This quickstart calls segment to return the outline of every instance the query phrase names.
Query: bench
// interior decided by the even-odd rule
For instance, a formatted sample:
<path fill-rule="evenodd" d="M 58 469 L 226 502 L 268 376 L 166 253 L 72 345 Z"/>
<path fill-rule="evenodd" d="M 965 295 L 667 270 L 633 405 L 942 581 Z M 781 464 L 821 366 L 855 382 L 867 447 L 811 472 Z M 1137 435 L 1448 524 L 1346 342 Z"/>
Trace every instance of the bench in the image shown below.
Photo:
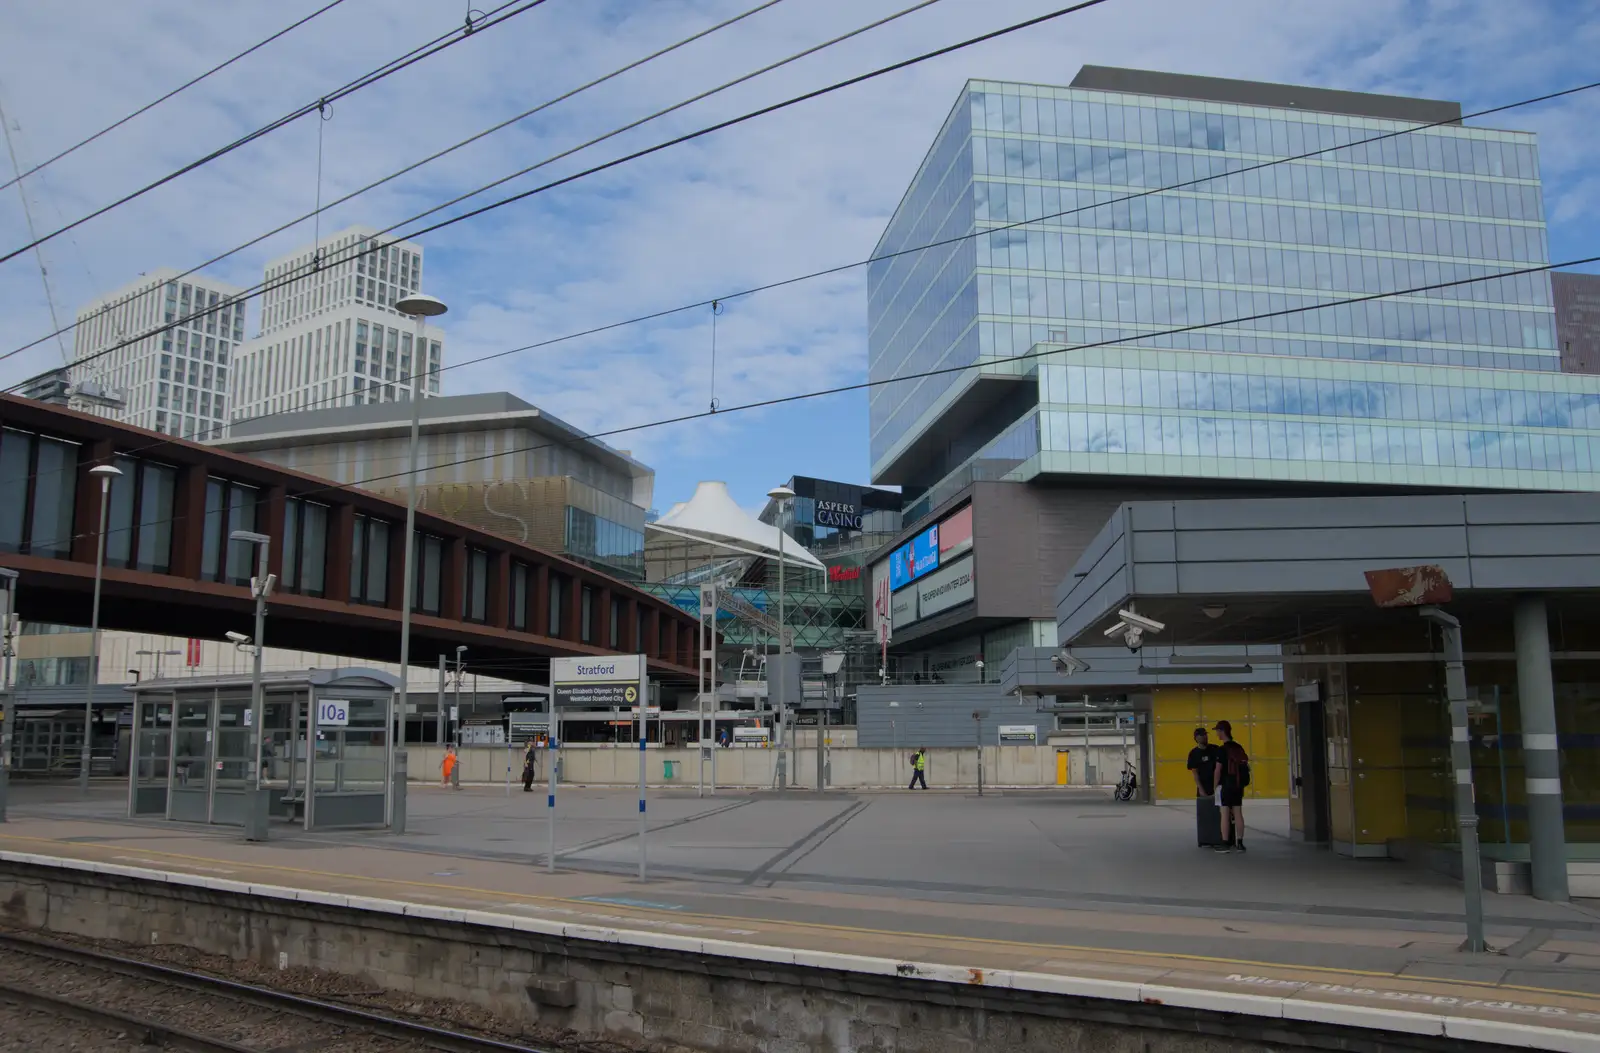
<path fill-rule="evenodd" d="M 303 821 L 306 797 L 302 794 L 294 796 L 287 795 L 280 799 L 281 803 L 288 812 L 289 821 Z"/>

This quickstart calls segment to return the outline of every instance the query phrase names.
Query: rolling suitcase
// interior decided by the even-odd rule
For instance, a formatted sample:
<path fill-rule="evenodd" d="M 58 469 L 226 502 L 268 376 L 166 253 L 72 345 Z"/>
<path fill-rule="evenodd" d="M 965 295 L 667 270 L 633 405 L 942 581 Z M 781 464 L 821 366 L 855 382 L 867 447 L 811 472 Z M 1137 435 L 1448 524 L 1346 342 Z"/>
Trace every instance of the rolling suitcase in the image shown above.
<path fill-rule="evenodd" d="M 1214 796 L 1196 797 L 1197 842 L 1199 847 L 1209 847 L 1222 843 L 1220 828 L 1221 812 Z"/>

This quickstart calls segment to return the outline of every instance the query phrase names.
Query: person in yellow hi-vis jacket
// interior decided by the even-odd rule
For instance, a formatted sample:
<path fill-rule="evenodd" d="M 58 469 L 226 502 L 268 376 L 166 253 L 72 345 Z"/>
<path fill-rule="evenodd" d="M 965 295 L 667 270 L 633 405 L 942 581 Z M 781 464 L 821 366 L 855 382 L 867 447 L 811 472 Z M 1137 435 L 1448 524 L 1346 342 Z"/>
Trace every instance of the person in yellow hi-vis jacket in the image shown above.
<path fill-rule="evenodd" d="M 911 760 L 913 771 L 911 782 L 907 789 L 915 789 L 920 784 L 922 789 L 927 790 L 928 788 L 925 777 L 926 759 L 926 747 L 919 747 L 917 751 L 912 755 Z"/>

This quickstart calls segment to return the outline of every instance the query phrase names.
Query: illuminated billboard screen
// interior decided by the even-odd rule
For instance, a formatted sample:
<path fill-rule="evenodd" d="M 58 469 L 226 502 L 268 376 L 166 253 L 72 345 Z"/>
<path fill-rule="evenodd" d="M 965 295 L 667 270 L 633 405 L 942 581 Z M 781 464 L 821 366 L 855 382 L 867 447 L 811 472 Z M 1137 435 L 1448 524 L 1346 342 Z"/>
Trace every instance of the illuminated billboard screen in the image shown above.
<path fill-rule="evenodd" d="M 898 590 L 937 568 L 939 564 L 939 534 L 937 525 L 922 532 L 890 554 L 890 590 Z"/>

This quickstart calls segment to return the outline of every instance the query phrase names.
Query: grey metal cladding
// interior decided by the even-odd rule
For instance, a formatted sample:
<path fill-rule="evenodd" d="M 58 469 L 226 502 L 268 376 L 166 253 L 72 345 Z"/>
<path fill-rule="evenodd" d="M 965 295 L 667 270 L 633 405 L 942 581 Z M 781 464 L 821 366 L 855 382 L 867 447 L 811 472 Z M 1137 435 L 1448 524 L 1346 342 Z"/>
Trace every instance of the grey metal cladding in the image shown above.
<path fill-rule="evenodd" d="M 1388 560 L 1369 558 L 1344 560 L 1253 561 L 1177 564 L 1174 583 L 1140 578 L 1141 586 L 1148 580 L 1152 587 L 1136 589 L 1136 594 L 1221 596 L 1238 595 L 1286 595 L 1328 593 L 1367 593 L 1364 571 L 1394 564 Z M 1458 587 L 1471 587 L 1470 567 L 1466 559 L 1431 560 L 1442 566 Z M 1168 585 L 1165 591 L 1157 591 L 1156 584 Z"/>
<path fill-rule="evenodd" d="M 1058 607 L 1079 581 L 1093 573 L 1093 568 L 1101 564 L 1119 546 L 1127 517 L 1122 510 L 1128 506 L 1119 506 L 1081 553 L 1068 573 L 1058 586 L 1055 594 Z M 1119 550 L 1115 555 L 1119 566 L 1123 558 Z"/>
<path fill-rule="evenodd" d="M 1600 588 L 1600 560 L 1591 555 L 1539 557 L 1477 558 L 1472 559 L 1472 587 L 1484 589 L 1530 589 L 1565 590 Z"/>
<path fill-rule="evenodd" d="M 1585 523 L 1600 522 L 1600 495 L 1577 493 L 1564 494 L 1523 494 L 1471 495 L 1464 498 L 1466 521 L 1470 524 Z"/>
<path fill-rule="evenodd" d="M 1129 502 L 1122 506 L 1132 529 L 1149 531 L 1160 530 L 1171 530 L 1176 526 L 1174 501 L 1139 501 Z"/>
<path fill-rule="evenodd" d="M 1279 108 L 1284 108 L 1421 123 L 1461 121 L 1461 104 L 1455 102 L 1261 82 L 1112 67 L 1084 65 L 1070 85 L 1074 88 Z"/>
<path fill-rule="evenodd" d="M 1529 556 L 1533 557 L 1600 556 L 1600 523 L 1586 523 L 1474 525 L 1468 529 L 1473 558 Z"/>
<path fill-rule="evenodd" d="M 1224 561 L 1317 561 L 1351 559 L 1433 562 L 1449 557 L 1464 557 L 1469 553 L 1465 526 L 1402 526 L 1359 529 L 1329 527 L 1313 528 L 1276 528 L 1225 530 L 1182 530 L 1171 536 L 1175 537 L 1176 558 L 1185 564 Z"/>
<path fill-rule="evenodd" d="M 1441 525 L 1462 523 L 1462 496 L 1368 497 L 1262 498 L 1176 502 L 1173 511 L 1175 527 L 1186 530 L 1215 529 L 1239 530 L 1258 528 L 1362 527 L 1399 521 L 1412 525 Z M 1395 517 L 1396 501 L 1403 501 L 1403 516 Z"/>
<path fill-rule="evenodd" d="M 1177 557 L 1177 534 L 1172 530 L 1150 531 L 1136 531 L 1133 535 L 1133 558 L 1136 564 L 1152 562 L 1173 562 Z"/>

